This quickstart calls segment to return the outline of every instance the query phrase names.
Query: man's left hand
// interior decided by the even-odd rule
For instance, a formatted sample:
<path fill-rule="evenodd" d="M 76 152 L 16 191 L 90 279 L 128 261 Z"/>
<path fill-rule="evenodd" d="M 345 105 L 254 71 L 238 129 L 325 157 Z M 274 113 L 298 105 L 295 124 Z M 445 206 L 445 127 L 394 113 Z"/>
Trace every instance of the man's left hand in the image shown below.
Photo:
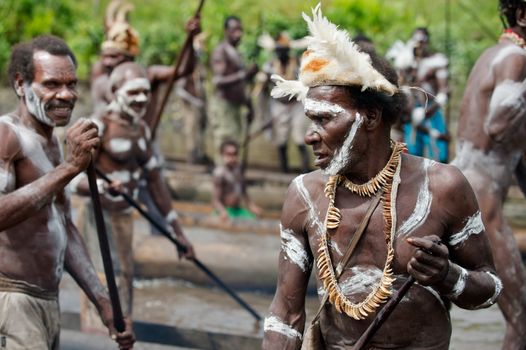
<path fill-rule="evenodd" d="M 422 285 L 426 286 L 438 284 L 444 280 L 447 275 L 449 263 L 449 252 L 447 247 L 440 242 L 440 238 L 436 234 L 423 237 L 416 237 L 406 238 L 408 243 L 417 248 L 414 251 L 412 256 L 407 265 L 407 271 Z"/>
<path fill-rule="evenodd" d="M 107 302 L 103 303 L 102 304 L 99 312 L 103 322 L 109 330 L 110 337 L 117 342 L 120 350 L 126 350 L 133 349 L 133 346 L 136 340 L 133 330 L 132 323 L 131 319 L 128 317 L 124 317 L 125 329 L 123 332 L 119 332 L 115 329 L 114 324 L 113 315 L 113 311 L 111 307 L 111 304 L 108 299 Z"/>

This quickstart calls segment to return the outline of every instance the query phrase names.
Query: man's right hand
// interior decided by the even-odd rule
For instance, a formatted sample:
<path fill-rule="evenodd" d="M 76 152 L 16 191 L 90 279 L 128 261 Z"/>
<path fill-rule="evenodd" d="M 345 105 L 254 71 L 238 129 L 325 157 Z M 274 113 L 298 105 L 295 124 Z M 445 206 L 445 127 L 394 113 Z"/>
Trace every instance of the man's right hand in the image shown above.
<path fill-rule="evenodd" d="M 92 158 L 94 151 L 100 146 L 100 138 L 98 135 L 98 129 L 95 123 L 86 118 L 81 118 L 68 129 L 66 138 L 67 148 L 66 162 L 70 164 L 76 168 L 78 172 L 85 170 L 88 166 Z"/>

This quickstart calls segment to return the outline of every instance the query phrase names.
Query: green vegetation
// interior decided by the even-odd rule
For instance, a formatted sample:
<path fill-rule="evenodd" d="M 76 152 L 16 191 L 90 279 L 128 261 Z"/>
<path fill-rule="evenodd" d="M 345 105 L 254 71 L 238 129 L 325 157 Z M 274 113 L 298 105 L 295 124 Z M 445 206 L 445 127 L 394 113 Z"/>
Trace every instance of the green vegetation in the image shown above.
<path fill-rule="evenodd" d="M 6 82 L 5 74 L 10 48 L 14 44 L 40 34 L 51 33 L 65 38 L 79 58 L 79 77 L 84 78 L 88 77 L 89 68 L 96 59 L 103 36 L 103 16 L 108 0 L 0 0 L 0 59 L 1 81 Z M 415 26 L 426 26 L 430 29 L 432 43 L 435 49 L 446 52 L 446 0 L 435 1 L 421 0 L 328 0 L 323 2 L 324 13 L 333 21 L 354 34 L 362 31 L 374 40 L 379 52 L 385 52 L 396 39 L 407 39 Z M 306 34 L 306 28 L 301 16 L 301 11 L 310 12 L 310 8 L 316 5 L 317 1 L 309 0 L 237 0 L 221 1 L 207 0 L 202 15 L 202 27 L 207 36 L 207 46 L 210 50 L 222 37 L 223 19 L 231 13 L 242 18 L 246 30 L 241 49 L 249 59 L 262 63 L 269 55 L 255 45 L 257 36 L 265 31 L 273 34 L 287 28 L 295 38 Z M 496 0 L 483 0 L 474 2 L 469 0 L 451 0 L 450 40 L 449 48 L 453 82 L 454 100 L 458 100 L 472 65 L 481 52 L 495 42 L 502 27 L 498 16 Z M 197 0 L 176 1 L 170 0 L 157 0 L 145 2 L 137 0 L 130 0 L 135 6 L 130 22 L 140 32 L 142 52 L 138 60 L 144 64 L 162 63 L 171 65 L 185 38 L 184 23 L 191 16 L 198 4 Z"/>

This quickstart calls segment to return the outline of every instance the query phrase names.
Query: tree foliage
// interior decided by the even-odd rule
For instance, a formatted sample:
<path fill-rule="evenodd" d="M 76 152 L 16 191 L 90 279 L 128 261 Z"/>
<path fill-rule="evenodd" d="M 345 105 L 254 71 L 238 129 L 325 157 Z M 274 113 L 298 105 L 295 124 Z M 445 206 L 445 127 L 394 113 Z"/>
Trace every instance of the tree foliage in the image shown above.
<path fill-rule="evenodd" d="M 450 0 L 449 46 L 446 42 L 446 0 L 435 1 L 419 0 L 328 0 L 322 2 L 324 13 L 333 21 L 353 35 L 361 31 L 373 39 L 379 52 L 385 52 L 396 39 L 407 40 L 415 26 L 427 26 L 430 30 L 432 43 L 436 49 L 450 54 L 454 91 L 461 90 L 473 63 L 483 50 L 495 43 L 501 29 L 496 0 L 473 1 L 465 0 Z M 79 76 L 86 79 L 91 64 L 96 60 L 103 37 L 103 17 L 108 0 L 0 0 L 0 66 L 3 82 L 11 45 L 40 34 L 51 33 L 65 38 L 79 58 Z M 301 11 L 310 13 L 310 8 L 316 5 L 317 1 L 306 0 L 239 0 L 219 1 L 207 0 L 202 15 L 202 26 L 205 33 L 208 52 L 222 39 L 223 22 L 227 15 L 233 14 L 241 17 L 246 32 L 240 48 L 248 60 L 262 63 L 269 55 L 257 46 L 257 37 L 264 32 L 275 34 L 286 28 L 295 39 L 306 34 L 306 27 L 301 17 Z M 184 24 L 193 13 L 198 4 L 198 0 L 177 1 L 169 0 L 142 1 L 129 0 L 135 7 L 130 20 L 141 36 L 141 54 L 138 61 L 146 65 L 157 63 L 172 64 L 185 39 Z"/>

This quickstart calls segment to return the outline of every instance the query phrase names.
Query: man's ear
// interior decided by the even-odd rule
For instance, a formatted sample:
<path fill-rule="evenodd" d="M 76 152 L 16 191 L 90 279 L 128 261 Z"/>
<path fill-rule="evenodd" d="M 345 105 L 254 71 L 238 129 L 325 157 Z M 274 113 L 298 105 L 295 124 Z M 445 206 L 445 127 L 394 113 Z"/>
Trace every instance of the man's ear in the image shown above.
<path fill-rule="evenodd" d="M 371 108 L 366 112 L 365 117 L 365 126 L 367 130 L 372 130 L 376 129 L 379 125 L 381 121 L 382 117 L 382 109 L 380 108 Z"/>
<path fill-rule="evenodd" d="M 20 73 L 16 73 L 14 81 L 14 88 L 16 93 L 18 97 L 23 97 L 25 96 L 24 85 L 24 81 Z"/>
<path fill-rule="evenodd" d="M 519 6 L 516 11 L 515 15 L 516 17 L 516 24 L 522 27 L 526 27 L 526 6 Z"/>

